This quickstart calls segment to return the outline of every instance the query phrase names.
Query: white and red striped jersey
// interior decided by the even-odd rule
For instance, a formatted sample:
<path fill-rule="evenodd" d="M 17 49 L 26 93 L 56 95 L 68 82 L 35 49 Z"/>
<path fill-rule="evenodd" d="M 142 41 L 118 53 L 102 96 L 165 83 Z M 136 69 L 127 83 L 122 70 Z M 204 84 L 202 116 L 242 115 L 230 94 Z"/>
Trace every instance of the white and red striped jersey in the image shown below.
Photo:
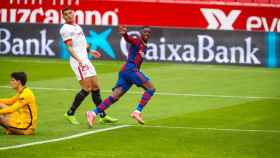
<path fill-rule="evenodd" d="M 66 42 L 70 40 L 72 40 L 73 48 L 76 52 L 79 57 L 83 60 L 88 59 L 87 48 L 87 43 L 86 38 L 81 27 L 79 25 L 75 24 L 66 24 L 68 23 L 64 24 L 60 30 L 60 34 L 64 42 Z M 73 59 L 75 58 L 71 57 L 69 58 L 73 58 Z"/>

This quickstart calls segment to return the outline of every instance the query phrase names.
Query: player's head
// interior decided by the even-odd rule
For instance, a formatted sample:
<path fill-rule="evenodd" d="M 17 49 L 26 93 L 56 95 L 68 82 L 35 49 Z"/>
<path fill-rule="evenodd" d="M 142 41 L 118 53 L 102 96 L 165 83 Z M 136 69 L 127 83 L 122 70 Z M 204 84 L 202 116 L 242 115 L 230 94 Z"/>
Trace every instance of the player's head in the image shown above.
<path fill-rule="evenodd" d="M 144 42 L 148 42 L 149 39 L 151 34 L 151 28 L 148 26 L 146 26 L 142 28 L 141 33 L 141 37 Z"/>
<path fill-rule="evenodd" d="M 66 22 L 67 23 L 74 23 L 74 12 L 70 7 L 66 7 L 60 12 L 62 12 L 63 18 Z"/>
<path fill-rule="evenodd" d="M 25 85 L 27 81 L 27 76 L 25 72 L 14 72 L 10 74 L 11 78 L 11 82 L 10 80 L 11 87 L 15 89 L 19 87 L 20 86 L 25 86 Z"/>

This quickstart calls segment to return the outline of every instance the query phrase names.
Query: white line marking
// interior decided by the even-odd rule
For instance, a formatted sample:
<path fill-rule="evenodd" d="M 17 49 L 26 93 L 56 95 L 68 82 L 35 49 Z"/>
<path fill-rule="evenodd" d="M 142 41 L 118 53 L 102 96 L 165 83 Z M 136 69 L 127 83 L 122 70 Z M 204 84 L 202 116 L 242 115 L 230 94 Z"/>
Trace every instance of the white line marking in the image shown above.
<path fill-rule="evenodd" d="M 4 147 L 0 147 L 0 151 L 3 150 L 14 149 L 21 148 L 25 147 L 32 146 L 36 145 L 49 143 L 62 141 L 71 139 L 78 138 L 84 136 L 93 134 L 102 132 L 109 131 L 122 128 L 128 127 L 131 125 L 121 125 L 119 126 L 111 127 L 109 128 L 99 129 L 91 131 L 81 133 L 65 137 L 64 137 L 53 139 L 43 141 L 39 141 L 25 144 L 15 145 Z"/>
<path fill-rule="evenodd" d="M 31 146 L 56 142 L 72 139 L 77 138 L 84 136 L 102 132 L 118 129 L 128 127 L 150 128 L 158 128 L 173 129 L 177 129 L 196 130 L 200 130 L 219 131 L 238 132 L 250 132 L 269 133 L 280 133 L 280 130 L 258 130 L 240 129 L 231 129 L 213 128 L 199 128 L 193 127 L 175 126 L 168 126 L 150 125 L 122 125 L 118 126 L 91 131 L 81 133 L 65 137 L 47 140 L 43 141 L 40 141 L 29 143 L 17 145 L 15 145 L 4 147 L 0 147 L 0 151 L 3 150 L 15 149 L 20 148 Z"/>
<path fill-rule="evenodd" d="M 215 128 L 202 128 L 192 127 L 176 126 L 166 126 L 150 125 L 140 125 L 142 126 L 136 125 L 129 125 L 135 127 L 153 128 L 158 128 L 175 129 L 180 129 L 197 130 L 204 130 L 217 131 L 221 131 L 238 132 L 251 132 L 268 133 L 280 133 L 280 130 L 258 130 L 242 129 L 231 129 Z"/>
<path fill-rule="evenodd" d="M 244 99 L 265 99 L 280 100 L 280 97 L 276 97 L 260 96 L 237 96 L 219 95 L 203 94 L 199 94 L 183 93 L 179 93 L 161 92 L 156 92 L 155 95 L 170 96 L 184 96 L 201 97 L 205 97 L 222 98 L 227 98 Z M 38 90 L 43 90 L 60 91 L 77 91 L 77 89 L 63 88 L 56 88 L 38 87 L 30 87 L 31 89 Z M 130 94 L 142 94 L 142 92 L 135 92 L 131 91 L 127 93 Z M 103 92 L 107 93 L 111 93 L 111 91 L 109 90 L 103 90 Z M 0 88 L 11 88 L 8 86 L 0 86 Z"/>

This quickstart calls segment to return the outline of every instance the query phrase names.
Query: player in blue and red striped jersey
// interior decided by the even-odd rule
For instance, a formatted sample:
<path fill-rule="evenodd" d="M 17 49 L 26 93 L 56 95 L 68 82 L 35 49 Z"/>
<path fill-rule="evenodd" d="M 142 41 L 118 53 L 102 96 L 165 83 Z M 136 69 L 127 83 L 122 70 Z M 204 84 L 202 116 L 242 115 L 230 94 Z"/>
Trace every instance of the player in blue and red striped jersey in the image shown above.
<path fill-rule="evenodd" d="M 131 113 L 131 117 L 141 124 L 144 124 L 144 121 L 141 115 L 142 110 L 149 101 L 154 94 L 155 93 L 155 89 L 149 78 L 140 71 L 140 68 L 143 61 L 143 58 L 146 52 L 147 48 L 147 43 L 150 37 L 151 33 L 151 29 L 148 27 L 144 27 L 141 31 L 141 36 L 136 38 L 131 37 L 127 33 L 127 28 L 123 26 L 120 26 L 119 31 L 126 41 L 131 44 L 129 51 L 128 57 L 126 63 L 122 67 L 121 71 L 119 73 L 119 77 L 111 95 L 107 98 L 97 107 L 93 110 L 86 113 L 89 126 L 91 127 L 95 124 L 96 116 L 100 114 L 118 100 L 124 94 L 130 89 L 133 84 L 139 87 L 142 87 L 145 91 L 138 105 L 137 106 L 135 111 Z"/>

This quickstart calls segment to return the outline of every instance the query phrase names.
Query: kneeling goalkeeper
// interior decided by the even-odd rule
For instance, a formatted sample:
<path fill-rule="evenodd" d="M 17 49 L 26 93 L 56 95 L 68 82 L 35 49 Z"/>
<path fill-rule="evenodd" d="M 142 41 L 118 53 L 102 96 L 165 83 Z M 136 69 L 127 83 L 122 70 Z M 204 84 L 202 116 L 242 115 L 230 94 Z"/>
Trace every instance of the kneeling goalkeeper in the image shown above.
<path fill-rule="evenodd" d="M 10 86 L 16 91 L 16 95 L 10 98 L 6 99 L 0 99 L 0 126 L 4 127 L 6 134 L 10 134 L 29 135 L 33 134 L 35 132 L 37 121 L 37 107 L 36 100 L 34 96 L 32 91 L 29 88 L 25 87 L 25 85 L 27 81 L 27 77 L 25 73 L 23 72 L 13 72 L 11 75 Z"/>

